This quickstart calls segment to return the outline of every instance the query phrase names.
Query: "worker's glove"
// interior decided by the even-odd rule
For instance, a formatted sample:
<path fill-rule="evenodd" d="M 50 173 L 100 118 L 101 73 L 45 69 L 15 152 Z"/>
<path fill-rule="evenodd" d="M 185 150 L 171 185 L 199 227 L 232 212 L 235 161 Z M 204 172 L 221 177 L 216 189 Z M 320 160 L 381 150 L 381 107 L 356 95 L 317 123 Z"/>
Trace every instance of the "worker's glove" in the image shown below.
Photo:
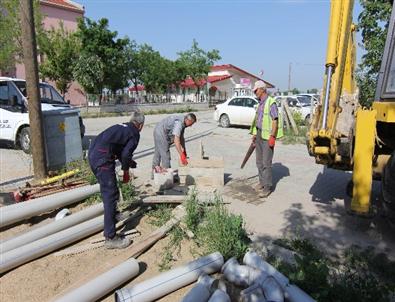
<path fill-rule="evenodd" d="M 186 153 L 184 151 L 181 155 L 180 159 L 182 164 L 184 165 L 188 165 L 188 162 L 186 157 Z"/>
<path fill-rule="evenodd" d="M 256 135 L 252 135 L 252 142 L 255 146 L 256 140 Z"/>
<path fill-rule="evenodd" d="M 276 140 L 275 136 L 271 135 L 268 141 L 269 147 L 273 148 L 275 145 L 275 140 Z"/>
<path fill-rule="evenodd" d="M 129 163 L 130 167 L 131 168 L 133 169 L 137 167 L 137 163 L 133 160 L 130 160 L 130 165 Z"/>
<path fill-rule="evenodd" d="M 129 183 L 130 179 L 129 170 L 123 170 L 123 183 Z"/>

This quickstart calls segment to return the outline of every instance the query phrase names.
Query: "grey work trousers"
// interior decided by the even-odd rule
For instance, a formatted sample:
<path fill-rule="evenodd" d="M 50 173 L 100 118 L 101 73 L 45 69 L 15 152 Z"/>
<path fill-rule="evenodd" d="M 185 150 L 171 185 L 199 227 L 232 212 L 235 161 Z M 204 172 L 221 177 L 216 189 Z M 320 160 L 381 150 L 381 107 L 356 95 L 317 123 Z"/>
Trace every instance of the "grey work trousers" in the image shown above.
<path fill-rule="evenodd" d="M 256 141 L 256 165 L 258 169 L 259 179 L 260 185 L 266 189 L 272 189 L 272 163 L 274 148 L 269 147 L 268 140 L 262 139 L 262 135 L 261 131 L 257 128 Z"/>
<path fill-rule="evenodd" d="M 164 168 L 170 168 L 171 166 L 170 147 L 170 143 L 163 130 L 163 129 L 158 128 L 160 129 L 155 128 L 154 133 L 154 140 L 155 150 L 152 164 L 153 168 L 160 165 Z"/>

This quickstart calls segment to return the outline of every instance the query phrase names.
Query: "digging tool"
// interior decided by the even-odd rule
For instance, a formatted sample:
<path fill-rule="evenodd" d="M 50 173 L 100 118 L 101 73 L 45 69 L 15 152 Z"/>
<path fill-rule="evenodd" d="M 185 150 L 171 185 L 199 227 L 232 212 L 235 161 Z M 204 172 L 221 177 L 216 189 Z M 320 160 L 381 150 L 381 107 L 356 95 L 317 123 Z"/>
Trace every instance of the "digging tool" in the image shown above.
<path fill-rule="evenodd" d="M 255 149 L 256 145 L 253 141 L 250 145 L 248 150 L 241 165 L 241 169 L 243 169 L 248 160 Z"/>

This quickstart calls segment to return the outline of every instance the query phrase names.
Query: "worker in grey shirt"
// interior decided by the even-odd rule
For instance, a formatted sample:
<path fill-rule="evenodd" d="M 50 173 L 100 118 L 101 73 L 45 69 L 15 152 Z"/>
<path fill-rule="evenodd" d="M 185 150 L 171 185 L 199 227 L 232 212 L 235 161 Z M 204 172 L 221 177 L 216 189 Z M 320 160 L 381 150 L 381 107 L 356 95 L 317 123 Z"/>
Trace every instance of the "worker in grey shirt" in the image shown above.
<path fill-rule="evenodd" d="M 154 130 L 154 138 L 155 150 L 152 167 L 154 172 L 162 172 L 162 170 L 171 167 L 170 146 L 173 142 L 180 157 L 180 162 L 183 166 L 188 164 L 185 145 L 184 132 L 185 128 L 192 126 L 196 121 L 196 115 L 192 113 L 188 113 L 187 115 L 172 115 L 165 118 L 157 124 Z"/>

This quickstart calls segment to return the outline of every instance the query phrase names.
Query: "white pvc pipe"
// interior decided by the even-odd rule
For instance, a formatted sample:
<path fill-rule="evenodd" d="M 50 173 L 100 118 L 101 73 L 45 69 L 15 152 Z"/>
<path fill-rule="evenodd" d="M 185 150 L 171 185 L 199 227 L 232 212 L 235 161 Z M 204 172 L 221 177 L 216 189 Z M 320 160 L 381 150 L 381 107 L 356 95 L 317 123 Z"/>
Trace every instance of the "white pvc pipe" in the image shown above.
<path fill-rule="evenodd" d="M 90 219 L 102 214 L 104 210 L 102 203 L 89 207 L 81 211 L 66 217 L 57 221 L 54 221 L 45 225 L 38 227 L 20 235 L 12 238 L 0 241 L 0 253 L 2 254 L 13 249 L 17 248 L 21 246 L 63 230 L 72 226 Z"/>
<path fill-rule="evenodd" d="M 222 268 L 222 272 L 227 280 L 239 286 L 247 287 L 255 284 L 260 286 L 264 293 L 267 300 L 273 302 L 284 302 L 284 297 L 281 287 L 277 283 L 274 278 L 268 276 L 268 274 L 262 270 L 245 265 L 240 265 L 236 259 L 237 258 L 230 258 L 224 265 Z"/>
<path fill-rule="evenodd" d="M 134 302 L 147 302 L 155 300 L 189 284 L 197 280 L 202 273 L 210 274 L 216 272 L 220 269 L 224 262 L 223 257 L 220 253 L 216 252 L 188 263 L 182 266 L 160 274 L 155 277 L 142 282 L 131 287 L 118 290 L 115 294 L 115 298 L 117 302 L 123 302 L 127 301 Z"/>
<path fill-rule="evenodd" d="M 260 284 L 254 284 L 249 287 L 245 289 L 240 292 L 240 301 L 243 302 L 264 302 L 268 301 L 266 300 L 261 287 Z"/>
<path fill-rule="evenodd" d="M 197 283 L 195 285 L 184 297 L 181 301 L 184 302 L 207 302 L 211 295 L 213 291 L 213 283 L 216 279 L 212 278 L 206 274 L 202 274 L 198 279 Z"/>
<path fill-rule="evenodd" d="M 259 269 L 267 273 L 268 275 L 273 277 L 280 286 L 284 292 L 286 299 L 291 302 L 314 302 L 315 300 L 313 299 L 306 293 L 298 287 L 294 285 L 290 284 L 288 278 L 287 278 L 272 266 L 261 258 L 257 253 L 250 251 L 245 254 L 243 261 L 246 265 Z"/>
<path fill-rule="evenodd" d="M 220 289 L 217 289 L 213 294 L 208 301 L 209 302 L 231 302 L 229 295 L 224 291 Z"/>
<path fill-rule="evenodd" d="M 271 265 L 265 261 L 256 253 L 254 252 L 250 251 L 245 254 L 245 255 L 243 259 L 243 263 L 249 266 L 254 268 L 259 269 L 265 272 L 270 276 L 273 276 L 278 283 L 279 283 L 282 288 L 285 288 L 289 283 L 289 279 L 281 273 Z"/>
<path fill-rule="evenodd" d="M 47 196 L 18 204 L 2 207 L 0 209 L 0 228 L 11 224 L 31 217 L 40 214 L 74 203 L 87 198 L 91 195 L 100 191 L 100 187 L 98 183 L 95 185 L 82 187 Z"/>
<path fill-rule="evenodd" d="M 280 286 L 275 280 L 273 277 L 267 277 L 264 282 L 260 284 L 263 291 L 267 300 L 267 301 L 278 302 L 283 302 L 284 300 L 284 295 L 282 290 Z"/>
<path fill-rule="evenodd" d="M 260 270 L 244 265 L 240 265 L 236 259 L 236 258 L 232 257 L 224 264 L 221 271 L 224 275 L 227 280 L 239 286 L 247 287 L 257 282 L 262 281 L 268 276 Z"/>
<path fill-rule="evenodd" d="M 67 245 L 102 230 L 104 225 L 104 215 L 100 216 L 64 230 L 40 239 L 7 252 L 1 255 L 0 260 L 0 273 L 2 273 L 12 269 L 29 261 L 51 252 L 59 248 Z"/>
<path fill-rule="evenodd" d="M 80 287 L 74 290 L 55 300 L 57 302 L 71 302 L 69 301 L 77 302 L 96 301 L 127 281 L 139 274 L 139 265 L 136 259 L 131 258 L 110 270 L 100 275 L 94 279 L 86 283 Z"/>

